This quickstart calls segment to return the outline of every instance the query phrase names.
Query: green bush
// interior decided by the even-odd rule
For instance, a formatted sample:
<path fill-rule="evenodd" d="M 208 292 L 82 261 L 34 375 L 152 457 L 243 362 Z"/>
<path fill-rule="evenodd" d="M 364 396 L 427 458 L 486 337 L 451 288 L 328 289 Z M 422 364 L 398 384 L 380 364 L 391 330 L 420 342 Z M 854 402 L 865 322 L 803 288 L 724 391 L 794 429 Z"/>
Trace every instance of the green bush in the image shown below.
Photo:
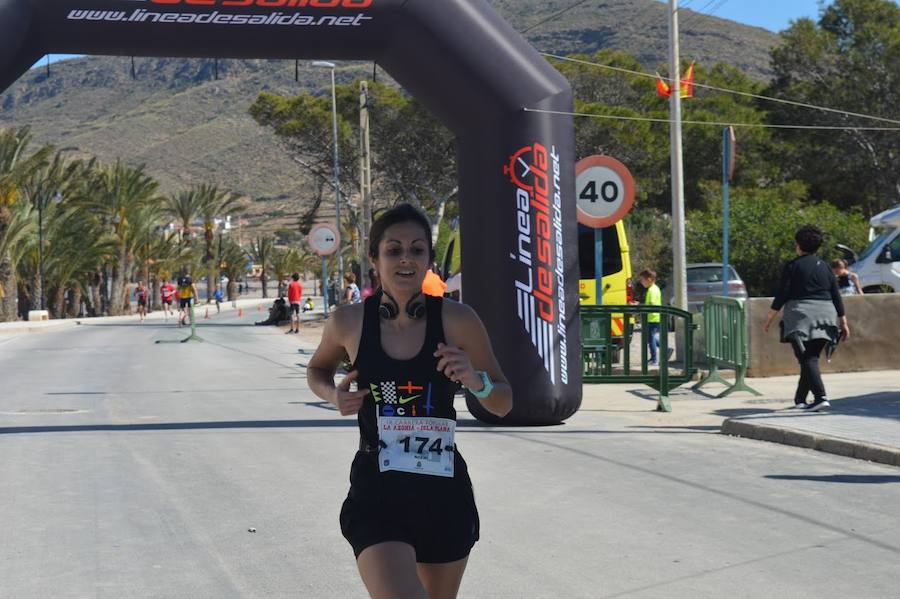
<path fill-rule="evenodd" d="M 783 264 L 796 256 L 793 237 L 796 230 L 806 224 L 816 225 L 825 232 L 826 238 L 820 254 L 826 260 L 840 255 L 833 247 L 839 243 L 858 250 L 867 245 L 868 223 L 859 210 L 846 211 L 828 203 L 807 203 L 807 186 L 801 182 L 793 181 L 774 188 L 735 188 L 731 190 L 730 213 L 730 261 L 747 285 L 750 296 L 768 296 L 772 294 Z M 708 182 L 701 185 L 703 203 L 708 209 L 689 212 L 686 225 L 688 262 L 717 262 L 722 260 L 722 190 L 720 184 Z"/>

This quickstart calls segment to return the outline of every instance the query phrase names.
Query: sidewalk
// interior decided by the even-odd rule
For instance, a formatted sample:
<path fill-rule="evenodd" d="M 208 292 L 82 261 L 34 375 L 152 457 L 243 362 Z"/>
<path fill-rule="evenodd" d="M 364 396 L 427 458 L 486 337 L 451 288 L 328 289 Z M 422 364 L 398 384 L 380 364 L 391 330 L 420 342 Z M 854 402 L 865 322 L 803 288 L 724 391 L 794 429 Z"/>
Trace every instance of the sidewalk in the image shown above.
<path fill-rule="evenodd" d="M 750 386 L 762 393 L 760 398 L 741 392 L 720 400 L 714 397 L 722 388 L 713 384 L 695 394 L 687 385 L 673 391 L 669 396 L 674 410 L 670 413 L 655 413 L 657 392 L 638 385 L 585 385 L 582 410 L 608 411 L 641 427 L 664 430 L 681 429 L 714 432 L 811 449 L 900 467 L 900 370 L 823 375 L 831 406 L 830 410 L 817 413 L 806 413 L 792 409 L 797 376 L 747 380 Z"/>
<path fill-rule="evenodd" d="M 135 308 L 135 313 L 119 316 L 108 316 L 32 321 L 0 322 L 0 336 L 7 335 L 48 332 L 70 328 L 83 324 L 101 324 L 131 322 L 140 322 Z M 249 320 L 264 320 L 268 315 L 268 311 L 276 298 L 244 298 L 235 301 L 233 306 L 231 301 L 224 300 L 221 304 L 221 314 L 225 315 L 243 309 Z M 207 304 L 202 302 L 194 307 L 200 325 L 208 309 L 210 317 L 216 316 L 215 304 Z M 322 318 L 323 312 L 322 297 L 312 296 L 315 306 L 313 311 L 305 315 L 304 321 L 311 319 L 318 320 Z M 174 318 L 165 314 L 162 310 L 155 310 L 146 315 L 146 322 L 165 322 Z M 171 308 L 177 316 L 178 306 Z"/>

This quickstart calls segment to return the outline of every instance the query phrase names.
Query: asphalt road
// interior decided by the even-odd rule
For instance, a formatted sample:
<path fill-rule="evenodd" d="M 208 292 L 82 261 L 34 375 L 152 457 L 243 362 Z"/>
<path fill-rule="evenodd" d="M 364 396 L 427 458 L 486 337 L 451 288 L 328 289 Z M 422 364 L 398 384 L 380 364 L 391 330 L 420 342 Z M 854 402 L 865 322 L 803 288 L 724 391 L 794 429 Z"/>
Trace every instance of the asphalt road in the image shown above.
<path fill-rule="evenodd" d="M 185 336 L 169 323 L 96 322 L 61 331 L 0 338 L 0 598 L 364 598 L 350 548 L 340 535 L 337 519 L 357 438 L 354 419 L 342 418 L 308 391 L 304 367 L 312 347 L 312 336 L 290 336 L 223 314 L 200 327 L 205 343 L 155 344 Z M 459 444 L 469 463 L 482 520 L 482 539 L 473 553 L 460 596 L 478 598 L 652 598 L 747 597 L 886 598 L 900 595 L 900 470 L 805 450 L 718 435 L 714 427 L 637 427 L 599 402 L 590 403 L 564 426 L 498 430 L 480 425 L 461 409 Z M 428 498 L 410 498 L 412 508 L 428 514 Z"/>

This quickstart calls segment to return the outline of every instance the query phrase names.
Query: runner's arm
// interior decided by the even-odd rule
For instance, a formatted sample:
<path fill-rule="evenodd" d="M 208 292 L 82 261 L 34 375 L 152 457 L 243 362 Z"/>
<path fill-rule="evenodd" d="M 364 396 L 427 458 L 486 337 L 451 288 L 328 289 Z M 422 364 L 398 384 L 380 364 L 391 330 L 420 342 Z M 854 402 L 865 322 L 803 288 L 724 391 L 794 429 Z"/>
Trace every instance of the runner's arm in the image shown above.
<path fill-rule="evenodd" d="M 489 396 L 479 399 L 483 407 L 494 415 L 501 417 L 506 416 L 513 408 L 513 396 L 512 389 L 493 352 L 491 341 L 483 324 L 477 314 L 468 306 L 458 303 L 445 301 L 445 317 L 448 346 L 441 347 L 436 354 L 442 358 L 437 367 L 447 373 L 448 369 L 445 363 L 455 367 L 453 378 L 469 389 L 477 391 L 483 389 L 483 383 L 475 371 L 486 371 L 494 386 Z"/>
<path fill-rule="evenodd" d="M 336 406 L 342 415 L 347 416 L 356 414 L 362 406 L 363 398 L 369 393 L 368 389 L 351 392 L 348 385 L 358 376 L 356 371 L 352 372 L 338 385 L 334 385 L 334 376 L 339 365 L 347 353 L 345 340 L 352 325 L 348 310 L 336 310 L 326 322 L 320 344 L 307 366 L 307 381 L 314 394 Z"/>

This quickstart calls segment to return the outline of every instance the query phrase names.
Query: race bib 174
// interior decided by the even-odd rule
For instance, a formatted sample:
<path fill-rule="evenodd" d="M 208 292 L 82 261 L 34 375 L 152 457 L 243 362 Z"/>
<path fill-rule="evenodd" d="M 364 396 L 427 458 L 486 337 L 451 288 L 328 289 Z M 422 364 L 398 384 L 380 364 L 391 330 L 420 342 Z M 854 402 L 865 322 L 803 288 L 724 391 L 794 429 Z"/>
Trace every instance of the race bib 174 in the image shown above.
<path fill-rule="evenodd" d="M 419 474 L 447 477 L 454 477 L 455 420 L 438 418 L 416 417 L 378 417 L 379 437 L 383 444 L 379 453 L 379 470 L 383 472 L 391 470 Z"/>

